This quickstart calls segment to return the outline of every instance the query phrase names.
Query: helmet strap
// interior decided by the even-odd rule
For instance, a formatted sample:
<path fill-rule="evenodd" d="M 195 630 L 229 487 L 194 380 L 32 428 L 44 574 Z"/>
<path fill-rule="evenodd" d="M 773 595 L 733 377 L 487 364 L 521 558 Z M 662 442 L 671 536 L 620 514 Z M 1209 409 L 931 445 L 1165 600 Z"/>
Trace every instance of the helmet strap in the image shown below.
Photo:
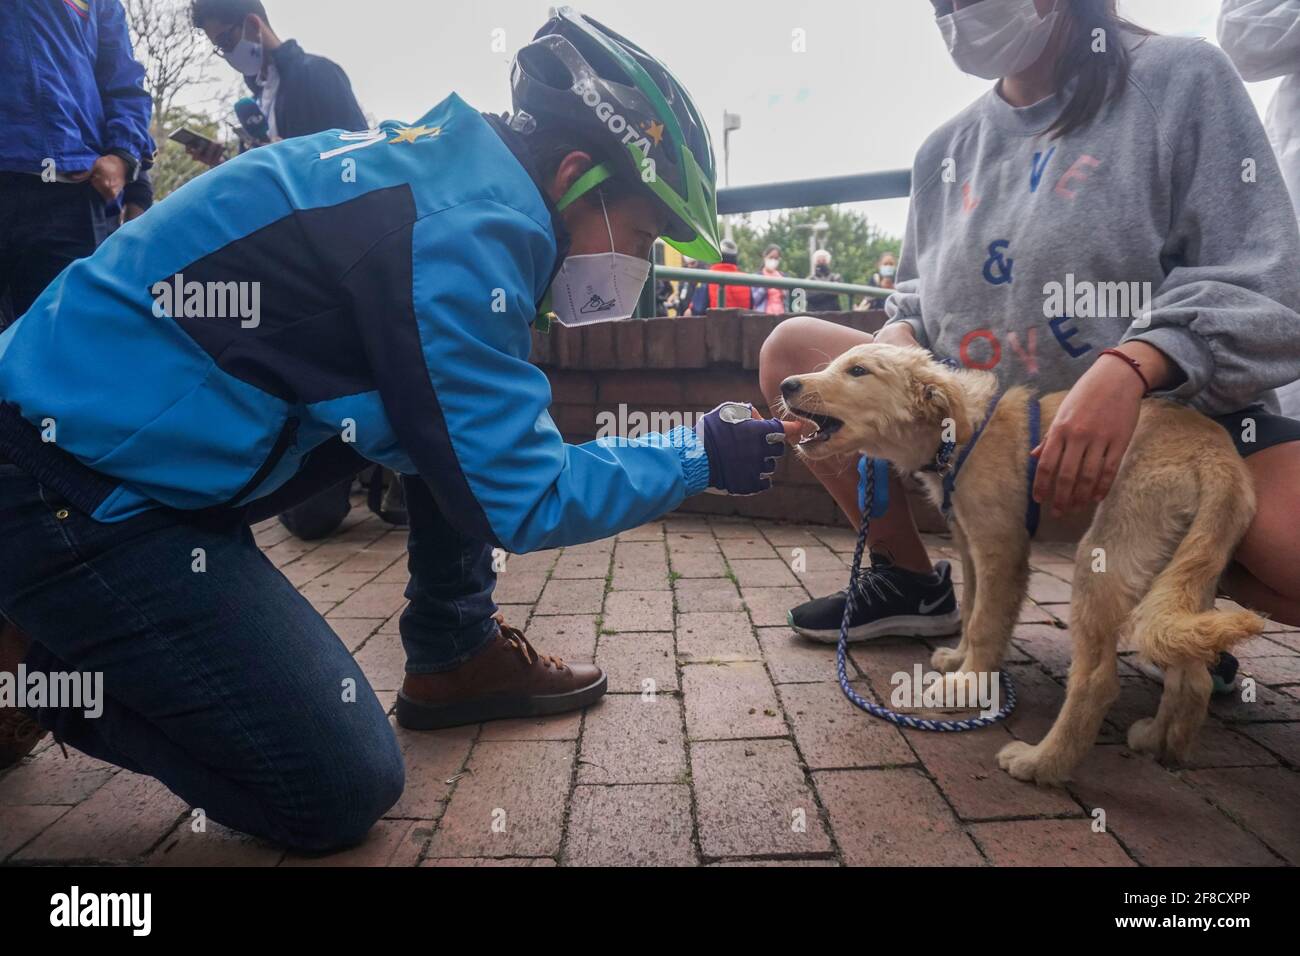
<path fill-rule="evenodd" d="M 577 179 L 559 201 L 556 205 L 557 211 L 562 211 L 580 197 L 612 177 L 613 171 L 605 164 L 599 164 L 594 166 Z"/>

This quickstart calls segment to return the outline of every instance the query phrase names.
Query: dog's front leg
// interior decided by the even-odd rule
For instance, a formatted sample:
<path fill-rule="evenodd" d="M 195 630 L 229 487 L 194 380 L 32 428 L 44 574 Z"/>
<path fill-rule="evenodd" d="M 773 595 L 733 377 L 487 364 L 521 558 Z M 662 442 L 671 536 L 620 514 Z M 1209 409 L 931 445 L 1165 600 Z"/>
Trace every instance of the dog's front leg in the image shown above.
<path fill-rule="evenodd" d="M 1027 535 L 1022 531 L 1015 539 L 996 541 L 996 534 L 977 538 L 973 533 L 967 541 L 969 560 L 964 560 L 965 569 L 978 583 L 974 594 L 964 600 L 962 642 L 966 647 L 959 671 L 976 674 L 996 672 L 1001 665 L 1027 590 L 1029 575 L 1029 544 Z"/>
<path fill-rule="evenodd" d="M 931 659 L 931 666 L 938 671 L 946 673 L 958 670 L 965 659 L 969 648 L 970 621 L 975 601 L 977 581 L 977 570 L 971 556 L 970 549 L 959 522 L 954 522 L 952 527 L 954 542 L 958 550 L 962 565 L 962 578 L 960 607 L 961 621 L 961 631 L 958 644 L 954 647 L 941 647 L 935 650 Z"/>

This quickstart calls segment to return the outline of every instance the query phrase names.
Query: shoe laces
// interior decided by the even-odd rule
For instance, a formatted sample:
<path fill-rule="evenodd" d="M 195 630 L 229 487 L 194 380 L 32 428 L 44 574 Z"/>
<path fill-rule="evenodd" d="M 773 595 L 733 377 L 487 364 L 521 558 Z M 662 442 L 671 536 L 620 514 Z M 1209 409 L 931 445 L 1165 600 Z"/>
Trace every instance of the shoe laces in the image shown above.
<path fill-rule="evenodd" d="M 860 569 L 853 581 L 853 590 L 857 596 L 866 598 L 887 599 L 890 593 L 900 597 L 902 592 L 891 572 L 894 568 L 893 562 L 883 555 L 871 553 L 871 565 Z"/>
<path fill-rule="evenodd" d="M 539 662 L 545 667 L 559 669 L 565 668 L 563 660 L 558 657 L 542 654 L 533 647 L 521 630 L 513 627 L 499 620 L 499 629 L 501 635 L 511 647 L 519 653 L 529 665 Z"/>

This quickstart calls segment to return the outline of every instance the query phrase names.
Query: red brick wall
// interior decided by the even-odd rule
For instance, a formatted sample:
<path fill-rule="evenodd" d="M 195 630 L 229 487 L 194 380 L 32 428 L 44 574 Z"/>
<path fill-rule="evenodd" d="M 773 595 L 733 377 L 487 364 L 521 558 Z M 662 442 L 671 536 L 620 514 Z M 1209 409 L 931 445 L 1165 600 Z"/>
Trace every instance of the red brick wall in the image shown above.
<path fill-rule="evenodd" d="M 568 442 L 586 442 L 596 437 L 598 414 L 607 411 L 617 416 L 622 403 L 629 413 L 703 414 L 725 400 L 749 401 L 765 411 L 766 403 L 758 388 L 758 354 L 763 341 L 784 317 L 717 309 L 704 318 L 663 318 L 607 323 L 571 328 L 553 324 L 549 333 L 533 332 L 533 361 L 547 373 L 553 392 L 552 417 Z M 682 503 L 681 511 L 769 518 L 821 524 L 842 524 L 845 520 L 829 495 L 793 454 L 787 454 L 778 468 L 774 490 L 751 498 L 699 494 Z M 822 314 L 822 318 L 866 331 L 876 331 L 884 321 L 884 311 Z M 918 517 L 927 528 L 935 528 L 935 517 L 927 508 Z"/>

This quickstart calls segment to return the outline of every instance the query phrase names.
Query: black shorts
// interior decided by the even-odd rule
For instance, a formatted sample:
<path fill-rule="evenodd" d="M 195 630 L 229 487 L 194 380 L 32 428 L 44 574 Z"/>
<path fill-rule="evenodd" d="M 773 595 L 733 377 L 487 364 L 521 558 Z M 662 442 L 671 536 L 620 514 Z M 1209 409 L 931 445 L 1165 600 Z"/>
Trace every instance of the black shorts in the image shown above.
<path fill-rule="evenodd" d="M 1277 445 L 1300 440 L 1300 420 L 1269 412 L 1262 406 L 1257 405 L 1232 413 L 1212 417 L 1228 432 L 1242 458 Z"/>

